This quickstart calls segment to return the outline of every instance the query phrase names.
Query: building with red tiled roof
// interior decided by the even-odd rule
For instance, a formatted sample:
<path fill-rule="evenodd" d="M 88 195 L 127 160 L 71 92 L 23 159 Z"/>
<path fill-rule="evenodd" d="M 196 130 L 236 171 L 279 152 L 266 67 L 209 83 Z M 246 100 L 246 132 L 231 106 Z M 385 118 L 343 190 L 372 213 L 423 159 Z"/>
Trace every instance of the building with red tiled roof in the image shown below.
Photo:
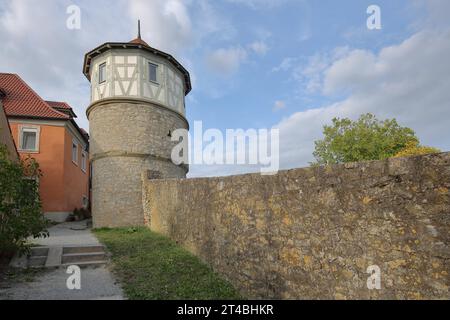
<path fill-rule="evenodd" d="M 1 99 L 4 111 L 8 120 L 18 153 L 21 158 L 31 156 L 37 160 L 43 173 L 40 183 L 40 195 L 44 212 L 51 220 L 62 221 L 75 209 L 89 206 L 89 135 L 76 124 L 76 115 L 71 107 L 66 102 L 50 101 L 45 101 L 26 83 L 17 74 L 0 73 L 0 89 L 3 93 Z"/>
<path fill-rule="evenodd" d="M 12 135 L 11 130 L 2 105 L 2 100 L 5 96 L 4 92 L 0 89 L 0 145 L 5 146 L 8 153 L 8 158 L 13 161 L 18 161 L 18 155 Z"/>
<path fill-rule="evenodd" d="M 48 119 L 69 119 L 69 116 L 54 109 L 48 104 L 16 74 L 0 73 L 0 89 L 4 92 L 5 96 L 2 101 L 7 115 L 9 116 L 43 118 Z"/>
<path fill-rule="evenodd" d="M 51 108 L 55 110 L 63 113 L 73 118 L 75 118 L 77 117 L 72 108 L 72 107 L 65 102 L 47 101 L 45 101 Z"/>

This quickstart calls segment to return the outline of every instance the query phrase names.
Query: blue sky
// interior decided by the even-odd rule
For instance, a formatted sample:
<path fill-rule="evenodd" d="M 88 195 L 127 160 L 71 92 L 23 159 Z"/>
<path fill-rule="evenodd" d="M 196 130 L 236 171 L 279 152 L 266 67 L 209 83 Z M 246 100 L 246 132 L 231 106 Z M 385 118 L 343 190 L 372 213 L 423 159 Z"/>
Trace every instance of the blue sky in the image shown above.
<path fill-rule="evenodd" d="M 282 119 L 297 111 L 330 103 L 334 99 L 318 94 L 305 92 L 305 84 L 293 79 L 290 70 L 274 72 L 285 59 L 297 59 L 293 63 L 307 65 L 309 57 L 319 54 L 326 54 L 335 48 L 348 46 L 376 51 L 383 47 L 397 42 L 411 35 L 411 21 L 422 14 L 407 5 L 408 1 L 379 1 L 383 14 L 384 31 L 369 31 L 366 27 L 366 9 L 373 1 L 325 1 L 287 1 L 279 5 L 253 7 L 239 3 L 220 2 L 216 4 L 217 10 L 224 12 L 235 30 L 229 39 L 219 39 L 212 35 L 201 48 L 197 48 L 189 57 L 195 66 L 196 87 L 190 100 L 189 119 L 202 119 L 208 126 L 222 128 L 272 126 Z M 248 50 L 247 57 L 240 62 L 238 70 L 227 77 L 213 72 L 205 64 L 208 52 L 217 48 L 224 48 L 231 50 L 241 48 Z M 258 41 L 267 46 L 267 52 L 259 55 L 247 49 L 248 45 Z M 284 101 L 285 107 L 277 112 L 273 112 L 275 101 Z"/>
<path fill-rule="evenodd" d="M 80 71 L 84 53 L 106 41 L 129 41 L 136 36 L 136 20 L 142 19 L 143 37 L 150 45 L 173 54 L 191 71 L 194 89 L 187 99 L 187 115 L 190 122 L 201 120 L 205 128 L 279 128 L 281 133 L 280 150 L 282 168 L 302 167 L 312 160 L 313 142 L 321 137 L 321 127 L 335 116 L 356 118 L 360 113 L 371 112 L 382 118 L 395 117 L 403 124 L 413 128 L 424 143 L 449 150 L 450 69 L 450 31 L 447 17 L 450 12 L 450 0 L 398 0 L 394 1 L 334 0 L 191 0 L 69 1 L 43 0 L 38 2 L 30 0 L 0 0 L 0 71 L 19 73 L 43 98 L 67 101 L 76 109 L 81 126 L 88 128 L 88 123 L 84 114 L 89 98 L 89 84 Z M 240 173 L 252 170 L 247 168 L 193 167 L 191 176 Z M 67 18 L 66 9 L 71 3 L 81 7 L 81 30 L 69 30 L 65 27 Z M 374 3 L 381 8 L 382 30 L 368 30 L 366 8 Z"/>

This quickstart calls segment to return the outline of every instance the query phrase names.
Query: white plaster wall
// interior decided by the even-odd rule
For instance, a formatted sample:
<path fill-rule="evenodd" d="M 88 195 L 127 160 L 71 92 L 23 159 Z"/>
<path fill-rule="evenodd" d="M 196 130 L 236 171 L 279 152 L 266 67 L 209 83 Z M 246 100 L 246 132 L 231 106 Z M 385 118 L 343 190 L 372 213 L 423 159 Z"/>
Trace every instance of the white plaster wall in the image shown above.
<path fill-rule="evenodd" d="M 185 115 L 185 86 L 183 74 L 169 62 L 162 58 L 142 50 L 132 49 L 128 50 L 110 50 L 94 58 L 92 62 L 91 73 L 91 103 L 104 99 L 118 97 L 141 98 L 156 102 Z M 149 62 L 158 65 L 158 84 L 152 82 L 148 80 L 149 70 Z M 99 85 L 99 66 L 106 61 L 106 81 Z"/>

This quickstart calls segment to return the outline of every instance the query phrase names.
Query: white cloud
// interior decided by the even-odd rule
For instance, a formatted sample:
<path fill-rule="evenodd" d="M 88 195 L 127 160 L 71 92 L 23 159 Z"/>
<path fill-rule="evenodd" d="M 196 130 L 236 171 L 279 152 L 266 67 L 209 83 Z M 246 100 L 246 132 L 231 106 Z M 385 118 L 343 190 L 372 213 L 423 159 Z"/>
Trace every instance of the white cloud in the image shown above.
<path fill-rule="evenodd" d="M 346 117 L 357 118 L 360 114 L 371 112 L 382 118 L 397 118 L 400 124 L 413 128 L 424 144 L 438 147 L 445 150 L 450 150 L 450 128 L 448 124 L 450 113 L 448 106 L 450 99 L 450 61 L 447 57 L 450 50 L 450 30 L 444 31 L 424 31 L 416 34 L 398 45 L 384 48 L 377 54 L 367 50 L 352 50 L 334 61 L 322 71 L 322 80 L 320 87 L 325 95 L 338 94 L 347 94 L 347 98 L 332 105 L 296 113 L 275 126 L 280 129 L 281 164 L 283 168 L 304 166 L 313 160 L 314 141 L 321 138 L 323 125 L 330 122 L 333 117 Z"/>
<path fill-rule="evenodd" d="M 184 1 L 178 0 L 154 0 L 150 1 L 144 0 L 129 0 L 128 11 L 132 19 L 136 20 L 141 19 L 143 29 L 142 36 L 149 44 L 159 48 L 159 49 L 173 53 L 177 53 L 182 48 L 189 47 L 194 41 L 194 36 L 192 30 L 192 22 L 188 10 Z"/>
<path fill-rule="evenodd" d="M 287 106 L 286 105 L 285 101 L 280 100 L 276 100 L 274 104 L 273 111 L 278 111 L 283 109 Z"/>
<path fill-rule="evenodd" d="M 228 41 L 232 39 L 238 34 L 234 24 L 226 17 L 216 10 L 213 4 L 216 3 L 205 0 L 198 0 L 192 3 L 191 8 L 193 15 L 192 19 L 195 25 L 195 30 L 194 34 L 196 37 L 196 42 L 200 44 L 205 38 L 210 37 L 217 41 L 218 39 Z"/>
<path fill-rule="evenodd" d="M 227 49 L 221 48 L 216 50 L 208 55 L 207 60 L 207 65 L 212 71 L 222 75 L 227 76 L 234 74 L 239 68 L 242 62 L 246 60 L 247 56 L 247 51 L 240 47 L 225 48 Z"/>
<path fill-rule="evenodd" d="M 272 69 L 272 72 L 277 72 L 284 71 L 284 72 L 292 69 L 295 64 L 296 64 L 298 60 L 297 58 L 289 57 L 285 57 L 280 64 Z"/>
<path fill-rule="evenodd" d="M 0 13 L 0 42 L 2 46 L 0 53 L 0 72 L 10 72 L 19 74 L 42 98 L 46 99 L 66 101 L 73 106 L 79 118 L 79 123 L 83 128 L 88 128 L 87 120 L 84 114 L 89 101 L 89 83 L 81 72 L 84 53 L 100 43 L 94 40 L 99 29 L 97 24 L 88 24 L 86 17 L 86 11 L 82 10 L 82 30 L 69 30 L 66 26 L 66 7 L 72 3 L 68 1 L 54 1 L 44 0 L 37 2 L 21 0 L 3 2 Z M 91 10 L 91 14 L 95 16 L 95 10 Z M 102 19 L 98 19 L 98 24 L 104 21 Z M 119 23 L 116 28 L 121 28 Z M 101 6 L 105 2 L 99 2 Z M 80 2 L 81 7 L 84 2 Z"/>
<path fill-rule="evenodd" d="M 288 57 L 284 58 L 280 64 L 272 69 L 272 72 L 289 72 L 291 79 L 299 83 L 301 93 L 320 93 L 322 90 L 322 83 L 324 79 L 324 71 L 328 69 L 334 61 L 347 55 L 349 51 L 349 47 L 338 47 L 330 52 L 322 53 L 317 53 L 307 58 L 302 58 Z"/>
<path fill-rule="evenodd" d="M 229 2 L 242 5 L 245 5 L 253 9 L 271 9 L 275 7 L 277 7 L 286 3 L 290 1 L 288 0 L 225 0 Z"/>
<path fill-rule="evenodd" d="M 249 45 L 249 48 L 254 52 L 259 55 L 265 55 L 269 49 L 269 48 L 266 43 L 265 43 L 261 41 L 255 41 Z"/>
<path fill-rule="evenodd" d="M 312 93 L 317 92 L 321 88 L 322 76 L 324 70 L 328 67 L 331 62 L 331 58 L 327 55 L 321 54 L 316 54 L 308 59 L 308 62 L 305 66 L 301 65 L 294 68 L 292 72 L 293 78 L 298 81 L 303 81 L 305 84 L 305 89 L 308 93 Z"/>
<path fill-rule="evenodd" d="M 266 54 L 269 48 L 265 42 L 261 41 L 254 41 L 246 46 L 245 48 L 241 46 L 237 46 L 226 48 L 220 48 L 215 50 L 207 55 L 206 59 L 206 63 L 210 70 L 222 76 L 226 77 L 232 75 L 238 71 L 242 63 L 248 60 L 252 53 L 261 56 Z"/>
<path fill-rule="evenodd" d="M 419 10 L 425 11 L 425 18 L 420 20 L 416 22 L 416 27 L 420 28 L 424 26 L 429 28 L 430 27 L 446 27 L 450 26 L 449 11 L 450 13 L 450 1 L 446 0 L 414 0 L 413 2 Z"/>
<path fill-rule="evenodd" d="M 109 41 L 131 41 L 137 34 L 137 18 L 141 19 L 143 37 L 149 44 L 173 54 L 184 63 L 189 62 L 181 53 L 197 45 L 200 39 L 218 31 L 211 19 L 219 23 L 225 34 L 230 30 L 207 3 L 203 1 L 159 0 L 150 1 L 136 0 L 116 0 L 113 7 L 108 0 L 78 0 L 75 4 L 81 7 L 81 30 L 70 30 L 66 28 L 67 7 L 74 2 L 69 0 L 42 0 L 38 1 L 22 0 L 3 0 L 0 4 L 0 72 L 10 72 L 18 74 L 45 99 L 66 101 L 71 104 L 78 116 L 77 122 L 84 128 L 88 129 L 88 122 L 84 113 L 89 103 L 89 83 L 81 71 L 84 54 L 102 43 Z M 195 13 L 195 20 L 191 17 Z"/>

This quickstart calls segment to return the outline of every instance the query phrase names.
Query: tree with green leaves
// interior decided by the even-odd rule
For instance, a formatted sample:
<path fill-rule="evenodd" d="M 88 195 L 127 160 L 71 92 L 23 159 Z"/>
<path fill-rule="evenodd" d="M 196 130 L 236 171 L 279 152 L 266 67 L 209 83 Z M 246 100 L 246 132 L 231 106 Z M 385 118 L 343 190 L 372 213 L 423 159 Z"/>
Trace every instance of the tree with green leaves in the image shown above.
<path fill-rule="evenodd" d="M 41 211 L 41 203 L 39 198 L 38 185 L 38 181 L 41 175 L 38 163 L 34 159 L 30 158 L 23 161 L 17 162 L 12 161 L 8 156 L 8 152 L 5 145 L 0 144 L 0 255 L 11 253 L 17 250 L 22 251 L 26 251 L 28 247 L 26 239 L 31 236 L 36 238 L 48 236 L 47 228 L 48 223 Z"/>
<path fill-rule="evenodd" d="M 414 156 L 436 153 L 438 153 L 442 151 L 438 149 L 433 147 L 423 146 L 418 143 L 414 142 L 409 142 L 405 148 L 395 155 L 396 158 Z"/>
<path fill-rule="evenodd" d="M 420 147 L 419 140 L 412 129 L 400 126 L 395 119 L 379 120 L 372 114 L 368 113 L 360 116 L 357 121 L 353 121 L 347 118 L 342 119 L 338 118 L 334 118 L 331 125 L 326 125 L 323 130 L 324 138 L 315 142 L 315 150 L 313 154 L 317 162 L 314 164 L 323 165 L 374 160 L 380 160 L 396 156 L 406 149 L 412 146 Z M 423 146 L 420 150 L 423 152 Z"/>

